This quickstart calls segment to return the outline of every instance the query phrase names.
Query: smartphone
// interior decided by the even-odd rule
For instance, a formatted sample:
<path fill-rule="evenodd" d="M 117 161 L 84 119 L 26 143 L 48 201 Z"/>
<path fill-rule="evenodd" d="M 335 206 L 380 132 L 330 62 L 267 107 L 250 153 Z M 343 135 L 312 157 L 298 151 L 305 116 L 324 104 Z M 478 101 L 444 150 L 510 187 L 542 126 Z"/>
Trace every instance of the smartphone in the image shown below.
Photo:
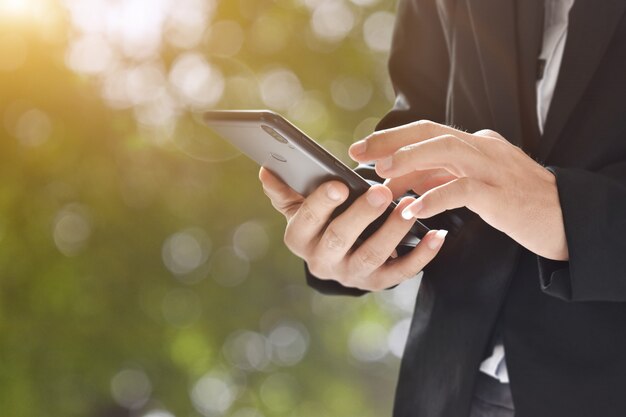
<path fill-rule="evenodd" d="M 333 218 L 337 216 L 368 190 L 371 184 L 312 139 L 277 113 L 264 110 L 231 111 L 206 111 L 203 119 L 207 126 L 260 165 L 268 169 L 288 185 L 303 196 L 307 196 L 321 184 L 330 180 L 338 180 L 347 185 L 350 191 L 348 199 L 333 212 Z M 402 246 L 414 247 L 430 229 L 418 220 L 401 242 Z M 396 207 L 396 203 L 392 202 L 382 215 L 369 225 L 359 237 L 360 243 L 373 234 L 383 223 Z"/>

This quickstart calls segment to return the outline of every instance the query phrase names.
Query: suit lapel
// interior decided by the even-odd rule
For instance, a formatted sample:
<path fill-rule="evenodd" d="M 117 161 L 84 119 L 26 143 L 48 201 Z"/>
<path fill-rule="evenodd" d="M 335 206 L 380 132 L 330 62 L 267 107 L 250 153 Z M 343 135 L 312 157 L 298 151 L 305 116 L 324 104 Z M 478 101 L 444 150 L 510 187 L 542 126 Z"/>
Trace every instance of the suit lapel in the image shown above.
<path fill-rule="evenodd" d="M 518 66 L 515 7 L 514 0 L 466 0 L 471 28 L 481 64 L 480 68 L 487 95 L 494 128 L 511 142 L 517 145 L 521 144 L 522 134 L 520 115 L 518 80 Z"/>
<path fill-rule="evenodd" d="M 555 91 L 546 122 L 543 137 L 540 142 L 539 150 L 539 157 L 543 160 L 547 159 L 575 107 L 581 98 L 601 60 L 606 51 L 615 29 L 623 14 L 626 6 L 626 2 L 619 0 L 576 0 L 570 14 L 568 34 L 560 71 Z"/>

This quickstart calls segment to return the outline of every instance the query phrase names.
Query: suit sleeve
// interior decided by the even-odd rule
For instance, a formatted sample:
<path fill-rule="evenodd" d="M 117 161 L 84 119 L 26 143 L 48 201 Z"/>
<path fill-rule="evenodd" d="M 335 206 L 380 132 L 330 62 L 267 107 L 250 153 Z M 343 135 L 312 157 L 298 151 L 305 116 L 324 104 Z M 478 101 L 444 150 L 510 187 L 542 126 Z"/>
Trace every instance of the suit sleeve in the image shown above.
<path fill-rule="evenodd" d="M 556 177 L 570 259 L 566 262 L 556 262 L 539 257 L 540 284 L 546 293 L 567 301 L 605 301 L 626 302 L 626 160 L 611 165 L 597 172 L 592 172 L 580 169 L 549 167 Z"/>
<path fill-rule="evenodd" d="M 377 130 L 386 129 L 422 119 L 427 119 L 443 123 L 445 119 L 446 97 L 449 68 L 449 59 L 443 30 L 435 1 L 430 0 L 400 0 L 394 32 L 389 63 L 389 72 L 396 95 L 394 106 L 378 125 Z M 324 294 L 347 295 L 361 295 L 367 292 L 341 286 L 337 281 L 321 280 L 313 276 L 305 265 L 306 276 L 308 285 Z M 373 181 L 382 182 L 375 174 L 373 169 L 364 166 L 356 169 L 362 176 Z"/>
<path fill-rule="evenodd" d="M 426 119 L 445 124 L 447 95 L 450 61 L 442 21 L 437 8 L 437 2 L 430 0 L 400 0 L 388 67 L 390 76 L 396 95 L 394 106 L 378 125 L 377 130 L 386 129 L 410 123 L 417 120 Z"/>

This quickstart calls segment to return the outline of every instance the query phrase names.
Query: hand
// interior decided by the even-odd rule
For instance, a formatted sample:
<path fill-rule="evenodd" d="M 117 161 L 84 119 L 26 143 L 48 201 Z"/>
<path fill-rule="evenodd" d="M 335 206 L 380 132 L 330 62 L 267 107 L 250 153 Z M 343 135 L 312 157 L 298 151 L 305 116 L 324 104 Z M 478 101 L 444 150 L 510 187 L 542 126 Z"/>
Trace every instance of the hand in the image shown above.
<path fill-rule="evenodd" d="M 390 179 L 385 183 L 397 195 L 402 194 L 409 189 L 413 189 L 422 196 L 405 208 L 403 215 L 407 218 L 427 218 L 453 208 L 466 207 L 477 214 L 487 223 L 506 234 L 529 250 L 545 258 L 564 261 L 569 259 L 568 249 L 556 182 L 554 175 L 496 132 L 485 130 L 472 134 L 429 121 L 420 121 L 393 129 L 377 132 L 367 138 L 352 145 L 350 152 L 353 159 L 359 162 L 376 161 L 376 171 L 381 177 Z"/>
<path fill-rule="evenodd" d="M 306 261 L 312 274 L 321 279 L 336 280 L 344 286 L 373 291 L 389 288 L 417 275 L 436 255 L 444 242 L 446 231 L 430 231 L 411 252 L 403 256 L 391 259 L 396 247 L 415 221 L 404 219 L 401 212 L 415 200 L 411 198 L 403 199 L 383 225 L 357 248 L 353 247 L 357 239 L 366 227 L 383 213 L 392 200 L 391 190 L 382 185 L 374 185 L 340 215 L 330 221 L 334 209 L 347 199 L 349 191 L 346 185 L 337 181 L 325 182 L 306 198 L 296 192 L 266 169 L 261 168 L 259 175 L 265 193 L 270 199 L 274 207 L 286 217 L 288 223 L 284 235 L 285 244 L 292 252 Z"/>

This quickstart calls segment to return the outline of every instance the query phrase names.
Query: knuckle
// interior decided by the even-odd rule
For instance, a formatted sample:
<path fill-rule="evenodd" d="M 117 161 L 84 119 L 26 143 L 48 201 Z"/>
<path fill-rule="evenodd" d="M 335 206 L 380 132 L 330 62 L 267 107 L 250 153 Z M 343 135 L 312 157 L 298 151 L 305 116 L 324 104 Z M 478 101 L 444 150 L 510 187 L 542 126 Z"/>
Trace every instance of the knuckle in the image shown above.
<path fill-rule="evenodd" d="M 404 146 L 391 156 L 392 157 L 392 161 L 394 165 L 400 163 L 409 162 L 412 158 L 415 153 L 420 147 L 420 143 L 414 143 Z"/>
<path fill-rule="evenodd" d="M 413 143 L 406 145 L 399 149 L 397 153 L 397 155 L 409 154 L 410 153 L 418 148 L 419 148 L 419 143 Z"/>
<path fill-rule="evenodd" d="M 349 276 L 352 277 L 360 277 L 364 275 L 365 273 L 365 267 L 363 263 L 359 262 L 355 256 L 354 255 L 349 259 L 348 264 L 347 271 Z"/>
<path fill-rule="evenodd" d="M 313 262 L 309 262 L 308 265 L 309 272 L 316 277 L 322 279 L 329 279 L 329 277 L 326 270 L 320 267 L 318 263 Z"/>
<path fill-rule="evenodd" d="M 311 207 L 309 203 L 305 200 L 299 208 L 298 212 L 302 220 L 308 224 L 314 225 L 319 224 L 320 220 L 319 217 Z"/>
<path fill-rule="evenodd" d="M 399 274 L 402 280 L 406 280 L 411 279 L 418 275 L 421 270 L 421 267 L 416 266 L 414 267 L 410 267 L 406 266 L 399 269 Z M 417 265 L 421 265 L 424 263 L 418 258 L 417 257 L 416 264 Z"/>
<path fill-rule="evenodd" d="M 446 152 L 449 153 L 453 152 L 458 148 L 461 143 L 461 140 L 457 137 L 453 135 L 443 135 L 440 140 L 443 145 Z"/>
<path fill-rule="evenodd" d="M 307 260 L 307 264 L 310 272 L 317 277 L 323 279 L 333 279 L 335 274 L 333 272 L 333 268 L 325 262 L 320 258 L 316 256 L 311 258 Z"/>
<path fill-rule="evenodd" d="M 359 258 L 353 255 L 347 260 L 346 267 L 346 276 L 353 286 L 357 284 L 357 280 L 359 282 L 363 281 L 366 277 L 370 275 L 371 271 L 367 269 L 365 265 L 357 260 Z"/>
<path fill-rule="evenodd" d="M 430 120 L 420 120 L 416 122 L 415 121 L 416 126 L 421 130 L 422 130 L 426 133 L 429 133 L 434 131 L 437 125 L 436 123 Z"/>
<path fill-rule="evenodd" d="M 490 129 L 483 129 L 474 133 L 474 135 L 481 136 L 489 137 L 494 138 L 501 139 L 502 137 L 500 134 Z"/>
<path fill-rule="evenodd" d="M 297 208 L 295 207 L 288 207 L 283 210 L 281 210 L 282 214 L 286 217 L 287 220 L 291 219 L 296 214 L 297 210 Z"/>
<path fill-rule="evenodd" d="M 509 153 L 507 152 L 512 146 L 510 143 L 503 139 L 491 138 L 489 144 L 490 146 L 486 148 L 496 154 L 491 153 L 494 156 L 500 158 L 503 153 L 506 155 Z"/>
<path fill-rule="evenodd" d="M 345 238 L 340 235 L 331 224 L 329 226 L 324 234 L 322 239 L 324 247 L 333 250 L 340 250 L 345 248 L 347 243 Z"/>
<path fill-rule="evenodd" d="M 300 205 L 296 203 L 289 204 L 285 205 L 281 205 L 272 203 L 275 208 L 286 217 L 286 218 L 289 222 L 289 219 L 293 218 L 299 209 Z"/>
<path fill-rule="evenodd" d="M 412 260 L 408 263 L 401 265 L 399 265 L 398 272 L 401 278 L 405 280 L 410 279 L 418 275 L 422 270 L 428 263 L 430 259 L 422 253 L 416 253 L 412 255 Z"/>
<path fill-rule="evenodd" d="M 357 267 L 359 267 L 362 269 L 368 269 L 375 268 L 381 265 L 385 262 L 386 258 L 378 251 L 374 249 L 368 244 L 364 244 L 356 251 L 354 261 Z"/>

